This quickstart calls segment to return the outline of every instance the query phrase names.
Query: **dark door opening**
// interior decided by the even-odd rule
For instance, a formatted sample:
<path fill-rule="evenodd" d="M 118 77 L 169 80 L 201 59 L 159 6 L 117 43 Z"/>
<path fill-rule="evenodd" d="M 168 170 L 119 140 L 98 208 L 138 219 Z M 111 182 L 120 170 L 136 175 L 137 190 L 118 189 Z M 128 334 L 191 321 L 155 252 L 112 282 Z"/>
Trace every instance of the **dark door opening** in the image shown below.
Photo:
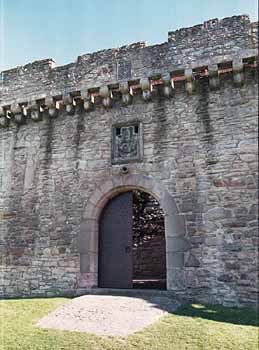
<path fill-rule="evenodd" d="M 166 289 L 166 246 L 165 237 L 164 214 L 159 202 L 152 196 L 144 191 L 133 191 L 133 288 L 158 289 Z"/>
<path fill-rule="evenodd" d="M 98 275 L 99 287 L 116 288 L 166 289 L 166 247 L 165 238 L 164 215 L 157 200 L 146 192 L 136 190 L 122 193 L 110 200 L 103 210 L 99 224 L 99 271 Z"/>

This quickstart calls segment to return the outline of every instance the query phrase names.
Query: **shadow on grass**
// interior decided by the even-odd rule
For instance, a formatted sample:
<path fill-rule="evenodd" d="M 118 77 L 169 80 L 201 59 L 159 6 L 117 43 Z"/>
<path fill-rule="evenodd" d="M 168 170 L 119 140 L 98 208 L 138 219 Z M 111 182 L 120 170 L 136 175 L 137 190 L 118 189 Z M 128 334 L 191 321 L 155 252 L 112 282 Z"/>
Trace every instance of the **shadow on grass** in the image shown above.
<path fill-rule="evenodd" d="M 102 290 L 95 290 L 93 289 L 91 293 L 84 295 L 101 295 L 102 297 L 106 295 L 121 296 L 133 297 L 145 300 L 154 307 L 166 311 L 172 315 L 204 319 L 213 321 L 233 324 L 247 326 L 259 326 L 259 316 L 258 311 L 246 308 L 232 308 L 219 305 L 214 305 L 188 304 L 177 307 L 179 304 L 173 296 L 168 296 L 162 292 L 156 291 L 151 291 L 151 293 L 133 290 L 108 290 L 110 291 Z M 70 296 L 58 297 L 46 297 L 42 298 L 38 297 L 26 298 L 15 298 L 3 299 L 5 300 L 30 301 L 44 299 L 61 299 L 65 298 L 69 302 L 74 298 Z"/>
<path fill-rule="evenodd" d="M 154 307 L 165 311 L 173 315 L 204 319 L 214 321 L 239 325 L 250 326 L 259 326 L 258 313 L 255 309 L 249 308 L 226 307 L 219 305 L 207 304 L 182 304 L 180 307 L 181 302 L 174 294 L 169 291 L 155 290 L 135 290 L 137 289 L 130 290 L 98 289 L 98 288 L 93 291 L 98 295 L 102 295 L 125 296 L 143 299 L 149 303 Z"/>
<path fill-rule="evenodd" d="M 225 307 L 218 305 L 208 305 L 193 304 L 189 305 L 184 305 L 179 308 L 173 312 L 174 315 L 190 317 L 199 318 L 220 322 L 248 326 L 259 326 L 258 316 L 258 312 L 254 310 L 249 309 L 245 308 L 233 308 Z"/>

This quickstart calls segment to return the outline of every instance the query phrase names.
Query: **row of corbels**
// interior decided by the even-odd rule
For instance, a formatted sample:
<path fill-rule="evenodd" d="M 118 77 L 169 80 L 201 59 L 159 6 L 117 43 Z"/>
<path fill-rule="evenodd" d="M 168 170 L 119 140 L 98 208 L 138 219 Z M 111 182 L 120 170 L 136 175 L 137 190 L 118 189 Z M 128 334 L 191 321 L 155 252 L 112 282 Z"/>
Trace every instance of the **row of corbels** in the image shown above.
<path fill-rule="evenodd" d="M 119 83 L 119 88 L 113 89 L 108 86 L 103 86 L 98 89 L 98 91 L 92 92 L 85 90 L 80 90 L 80 96 L 76 96 L 72 93 L 63 94 L 62 98 L 51 97 L 47 97 L 43 100 L 33 100 L 26 104 L 16 102 L 7 107 L 0 107 L 0 127 L 7 127 L 12 120 L 17 124 L 23 124 L 29 116 L 34 121 L 42 121 L 44 114 L 52 118 L 56 118 L 61 110 L 62 108 L 68 115 L 73 115 L 76 110 L 84 110 L 88 112 L 94 109 L 94 106 L 97 101 L 97 95 L 101 98 L 102 105 L 106 108 L 111 108 L 113 103 L 114 95 L 115 90 L 120 92 L 123 106 L 129 105 L 132 101 L 135 87 L 141 88 L 144 101 L 151 101 L 153 86 L 148 78 L 140 79 L 140 80 L 138 85 L 130 86 L 128 82 Z M 167 80 L 163 78 L 163 82 L 159 81 L 163 87 L 164 96 L 168 97 L 172 96 L 173 90 L 173 86 L 170 77 Z"/>
<path fill-rule="evenodd" d="M 185 69 L 182 75 L 175 76 L 170 74 L 164 76 L 158 75 L 154 78 L 143 78 L 135 85 L 128 82 L 121 82 L 117 87 L 103 86 L 94 92 L 91 90 L 81 90 L 79 96 L 72 93 L 65 93 L 60 98 L 54 97 L 47 97 L 43 100 L 33 100 L 27 103 L 14 103 L 9 106 L 0 106 L 0 127 L 7 127 L 10 121 L 14 121 L 17 124 L 23 124 L 29 116 L 34 121 L 38 121 L 42 120 L 44 114 L 48 114 L 52 118 L 57 117 L 62 107 L 68 115 L 73 115 L 77 108 L 84 110 L 88 112 L 93 110 L 96 101 L 96 97 L 99 96 L 104 107 L 111 108 L 115 91 L 120 92 L 122 104 L 126 106 L 130 104 L 136 90 L 141 90 L 144 102 L 152 100 L 152 91 L 156 85 L 162 86 L 162 92 L 165 98 L 169 98 L 173 96 L 176 81 L 184 81 L 186 91 L 189 95 L 193 94 L 195 90 L 195 82 L 197 75 L 202 76 L 208 76 L 210 89 L 214 90 L 220 88 L 220 74 L 228 72 L 233 72 L 233 80 L 236 85 L 242 85 L 244 81 L 244 64 L 242 59 L 234 59 L 230 68 L 220 68 L 217 64 L 209 66 L 198 74 L 192 69 Z"/>

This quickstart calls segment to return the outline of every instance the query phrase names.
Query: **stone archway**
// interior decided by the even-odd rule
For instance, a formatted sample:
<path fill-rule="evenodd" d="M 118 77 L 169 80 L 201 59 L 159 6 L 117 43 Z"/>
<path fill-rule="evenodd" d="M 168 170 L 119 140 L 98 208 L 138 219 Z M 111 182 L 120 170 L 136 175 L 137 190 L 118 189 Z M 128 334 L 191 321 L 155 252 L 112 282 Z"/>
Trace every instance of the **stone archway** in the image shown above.
<path fill-rule="evenodd" d="M 87 288 L 97 287 L 98 281 L 98 229 L 99 218 L 103 209 L 108 201 L 120 193 L 136 189 L 142 190 L 149 193 L 157 199 L 163 209 L 165 216 L 166 257 L 167 263 L 167 290 L 184 290 L 184 252 L 188 249 L 188 244 L 185 238 L 185 222 L 183 216 L 179 215 L 176 204 L 173 198 L 166 189 L 151 177 L 142 175 L 135 175 L 131 174 L 129 175 L 114 176 L 102 183 L 97 185 L 86 206 L 83 216 L 79 237 L 80 271 L 80 275 L 81 285 Z"/>

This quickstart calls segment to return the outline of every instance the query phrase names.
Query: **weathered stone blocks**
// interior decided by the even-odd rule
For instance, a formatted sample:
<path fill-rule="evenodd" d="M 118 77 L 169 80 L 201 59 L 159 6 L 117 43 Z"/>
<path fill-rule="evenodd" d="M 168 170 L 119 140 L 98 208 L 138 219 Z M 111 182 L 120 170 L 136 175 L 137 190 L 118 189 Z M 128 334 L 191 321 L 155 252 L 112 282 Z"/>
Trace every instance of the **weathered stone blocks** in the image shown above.
<path fill-rule="evenodd" d="M 246 16 L 218 21 L 210 21 L 197 27 L 184 29 L 170 34 L 168 43 L 146 47 L 143 44 L 81 56 L 76 63 L 63 67 L 52 67 L 52 61 L 46 60 L 5 72 L 0 92 L 0 219 L 0 297 L 26 296 L 80 295 L 90 288 L 98 286 L 98 221 L 105 204 L 120 192 L 137 188 L 149 192 L 160 202 L 165 214 L 167 269 L 167 288 L 202 302 L 215 302 L 230 305 L 256 305 L 258 288 L 257 278 L 258 244 L 257 223 L 258 177 L 257 127 L 258 117 L 255 33 L 249 34 L 251 26 Z M 130 125 L 139 122 L 143 129 L 143 157 L 127 164 L 127 173 L 123 173 L 120 165 L 111 165 L 112 128 L 116 125 Z"/>

